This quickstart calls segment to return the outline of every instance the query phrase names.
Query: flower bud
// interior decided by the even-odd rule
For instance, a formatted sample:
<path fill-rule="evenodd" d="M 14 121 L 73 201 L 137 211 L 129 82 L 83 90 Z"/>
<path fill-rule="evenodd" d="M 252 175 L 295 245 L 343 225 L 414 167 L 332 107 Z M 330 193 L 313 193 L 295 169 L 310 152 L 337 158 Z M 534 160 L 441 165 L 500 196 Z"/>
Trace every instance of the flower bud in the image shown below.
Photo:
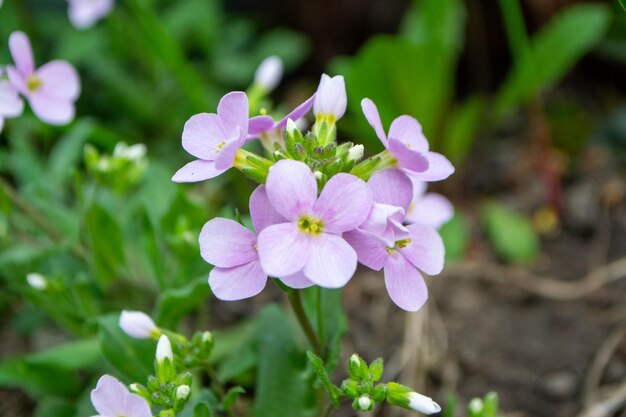
<path fill-rule="evenodd" d="M 151 396 L 150 393 L 146 387 L 141 384 L 137 383 L 134 383 L 129 385 L 129 391 L 140 396 L 147 400 L 149 400 Z"/>
<path fill-rule="evenodd" d="M 177 388 L 176 393 L 176 398 L 180 400 L 186 400 L 189 396 L 191 391 L 189 386 L 187 385 L 182 385 Z"/>
<path fill-rule="evenodd" d="M 356 410 L 361 411 L 369 411 L 373 409 L 374 404 L 373 402 L 368 395 L 363 395 L 359 397 L 353 402 L 353 406 Z"/>
<path fill-rule="evenodd" d="M 156 359 L 159 364 L 162 364 L 167 358 L 171 363 L 173 360 L 173 354 L 171 344 L 169 338 L 165 335 L 161 335 L 158 341 L 156 351 Z"/>
<path fill-rule="evenodd" d="M 366 362 L 356 353 L 351 356 L 349 360 L 348 367 L 349 373 L 352 378 L 361 379 L 366 377 L 368 372 L 368 368 Z"/>
<path fill-rule="evenodd" d="M 156 338 L 161 334 L 160 330 L 149 316 L 142 312 L 136 311 L 129 311 L 123 310 L 120 316 L 119 323 L 120 328 L 129 336 L 138 339 Z"/>
<path fill-rule="evenodd" d="M 323 74 L 318 88 L 316 94 L 313 110 L 317 120 L 326 119 L 332 125 L 343 116 L 346 110 L 347 102 L 347 96 L 345 86 L 345 82 L 343 76 L 336 76 L 331 78 L 327 74 Z"/>
<path fill-rule="evenodd" d="M 29 286 L 36 290 L 37 290 L 41 291 L 46 289 L 48 285 L 48 283 L 46 279 L 42 274 L 38 273 L 29 273 L 26 277 L 27 282 Z"/>
<path fill-rule="evenodd" d="M 408 395 L 409 401 L 408 408 L 422 413 L 428 415 L 440 412 L 441 411 L 441 407 L 429 397 L 423 395 L 416 392 L 410 392 Z"/>
<path fill-rule="evenodd" d="M 364 146 L 360 144 L 359 145 L 353 146 L 348 152 L 348 158 L 347 156 L 348 161 L 357 161 L 362 158 L 362 157 L 364 153 Z"/>
<path fill-rule="evenodd" d="M 131 161 L 135 161 L 143 158 L 146 154 L 146 146 L 143 144 L 137 144 L 129 146 L 124 142 L 119 142 L 115 145 L 112 156 L 114 157 L 126 159 Z"/>
<path fill-rule="evenodd" d="M 269 56 L 260 64 L 255 73 L 254 79 L 254 83 L 263 88 L 266 92 L 270 92 L 274 90 L 281 80 L 283 75 L 283 61 L 277 56 Z"/>

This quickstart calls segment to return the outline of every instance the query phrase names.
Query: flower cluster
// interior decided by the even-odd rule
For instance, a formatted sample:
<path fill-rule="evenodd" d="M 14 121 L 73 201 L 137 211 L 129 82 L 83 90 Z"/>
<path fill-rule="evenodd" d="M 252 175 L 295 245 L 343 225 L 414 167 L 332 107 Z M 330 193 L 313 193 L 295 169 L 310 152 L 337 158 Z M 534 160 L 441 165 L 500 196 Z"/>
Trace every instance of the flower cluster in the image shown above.
<path fill-rule="evenodd" d="M 453 209 L 449 202 L 439 194 L 425 194 L 426 182 L 442 180 L 454 173 L 453 165 L 442 155 L 432 152 L 417 120 L 407 114 L 396 118 L 386 134 L 374 102 L 366 98 L 361 102 L 364 115 L 386 150 L 362 161 L 363 146 L 336 142 L 336 123 L 346 112 L 347 98 L 343 76 L 330 77 L 324 74 L 316 94 L 279 121 L 265 115 L 250 117 L 248 97 L 244 92 L 230 92 L 220 100 L 216 113 L 194 115 L 185 125 L 182 137 L 182 147 L 198 159 L 185 165 L 172 177 L 175 182 L 194 182 L 213 178 L 233 167 L 260 183 L 250 198 L 250 213 L 254 231 L 233 220 L 216 217 L 205 224 L 199 238 L 202 257 L 214 267 L 210 273 L 209 283 L 215 295 L 222 300 L 237 300 L 257 295 L 264 287 L 269 277 L 279 278 L 288 287 L 301 288 L 316 285 L 327 288 L 342 288 L 353 276 L 359 263 L 376 271 L 383 270 L 388 294 L 398 306 L 409 311 L 417 311 L 427 299 L 427 288 L 421 273 L 432 275 L 440 273 L 444 263 L 444 245 L 436 229 L 452 217 Z M 312 108 L 316 120 L 309 132 L 302 133 L 294 122 L 306 116 Z M 244 145 L 258 137 L 265 150 L 264 157 L 244 149 Z"/>
<path fill-rule="evenodd" d="M 80 93 L 80 82 L 78 74 L 72 65 L 65 61 L 57 60 L 49 62 L 38 68 L 35 67 L 34 58 L 30 42 L 26 34 L 22 32 L 13 32 L 9 39 L 9 48 L 14 64 L 0 69 L 0 131 L 3 125 L 3 119 L 19 116 L 23 110 L 23 102 L 19 95 L 23 96 L 28 102 L 35 115 L 44 122 L 54 125 L 61 125 L 66 124 L 73 120 L 75 113 L 75 103 Z"/>

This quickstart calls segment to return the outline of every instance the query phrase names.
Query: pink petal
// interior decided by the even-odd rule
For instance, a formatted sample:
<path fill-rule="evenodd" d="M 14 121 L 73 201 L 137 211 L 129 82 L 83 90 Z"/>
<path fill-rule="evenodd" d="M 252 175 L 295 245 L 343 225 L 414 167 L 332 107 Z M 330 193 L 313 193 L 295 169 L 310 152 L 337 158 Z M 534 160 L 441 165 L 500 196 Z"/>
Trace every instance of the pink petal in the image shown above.
<path fill-rule="evenodd" d="M 396 241 L 406 239 L 409 235 L 408 230 L 403 226 L 404 216 L 404 210 L 400 207 L 379 203 L 375 203 L 372 208 L 368 217 L 365 222 L 358 227 L 358 230 L 363 232 L 383 242 L 387 247 L 393 247 Z"/>
<path fill-rule="evenodd" d="M 398 169 L 385 169 L 372 175 L 368 181 L 368 185 L 371 189 L 374 200 L 378 203 L 386 204 L 403 208 L 406 212 L 410 204 L 413 196 L 413 185 L 407 175 Z"/>
<path fill-rule="evenodd" d="M 410 311 L 416 311 L 420 309 L 426 301 L 428 297 L 428 290 L 422 276 L 417 269 L 397 252 L 390 255 L 385 264 L 384 271 L 385 284 L 390 297 L 396 305 L 405 310 Z"/>
<path fill-rule="evenodd" d="M 212 161 L 216 159 L 220 151 L 219 145 L 228 138 L 225 133 L 220 120 L 216 114 L 202 113 L 191 117 L 185 124 L 182 136 L 182 145 L 185 150 L 192 155 L 203 160 Z"/>
<path fill-rule="evenodd" d="M 94 25 L 96 22 L 109 14 L 113 6 L 113 0 L 69 0 L 69 8 L 68 12 L 71 23 L 78 29 L 87 29 Z"/>
<path fill-rule="evenodd" d="M 410 232 L 411 243 L 404 248 L 398 250 L 405 258 L 415 266 L 427 274 L 432 275 L 438 274 L 442 271 L 444 264 L 445 250 L 443 242 L 438 232 L 432 227 L 416 223 L 406 227 Z"/>
<path fill-rule="evenodd" d="M 146 400 L 138 395 L 130 393 L 127 393 L 124 398 L 124 411 L 126 412 L 121 415 L 128 417 L 152 417 L 151 409 Z"/>
<path fill-rule="evenodd" d="M 75 101 L 78 97 L 80 93 L 80 80 L 77 72 L 74 67 L 67 62 L 57 60 L 48 63 L 36 70 L 35 75 L 41 79 L 42 84 L 37 93 L 41 93 L 47 96 L 58 98 L 67 101 Z"/>
<path fill-rule="evenodd" d="M 262 133 L 271 129 L 273 129 L 274 125 L 274 121 L 271 117 L 267 116 L 256 116 L 249 119 L 248 127 L 248 131 L 249 137 L 255 137 Z"/>
<path fill-rule="evenodd" d="M 311 286 L 316 285 L 306 277 L 303 272 L 298 272 L 298 273 L 280 278 L 281 282 L 291 288 L 296 289 L 300 289 L 307 288 Z"/>
<path fill-rule="evenodd" d="M 276 124 L 274 127 L 276 129 L 284 129 L 289 119 L 293 120 L 294 122 L 300 119 L 306 115 L 310 110 L 313 105 L 316 96 L 314 93 L 312 96 L 293 110 Z"/>
<path fill-rule="evenodd" d="M 31 94 L 28 99 L 31 108 L 37 117 L 44 122 L 54 125 L 63 125 L 72 121 L 75 115 L 75 108 L 73 102 L 67 99 L 62 99 L 52 96 L 46 95 L 43 90 Z"/>
<path fill-rule="evenodd" d="M 266 191 L 270 202 L 275 209 L 284 217 L 290 220 L 296 220 L 300 215 L 310 213 L 317 198 L 317 183 L 309 167 L 302 162 L 290 160 L 280 160 L 270 168 L 266 182 Z"/>
<path fill-rule="evenodd" d="M 301 233 L 298 229 L 296 224 L 292 223 L 283 223 L 270 226 L 262 230 L 258 236 L 257 245 L 259 257 L 264 271 L 270 276 L 275 277 L 282 277 L 294 274 L 302 270 L 308 259 L 311 249 L 311 236 Z"/>
<path fill-rule="evenodd" d="M 215 218 L 205 223 L 202 229 L 199 238 L 201 256 L 209 263 L 215 266 L 223 268 L 229 268 L 244 264 L 257 259 L 257 254 L 254 247 L 256 243 L 256 235 L 245 227 L 233 220 L 222 218 Z"/>
<path fill-rule="evenodd" d="M 450 220 L 454 214 L 454 207 L 447 198 L 440 194 L 434 193 L 429 193 L 413 202 L 406 216 L 406 221 L 412 223 L 419 223 L 431 226 L 437 229 Z"/>
<path fill-rule="evenodd" d="M 386 260 L 389 255 L 384 245 L 380 240 L 366 234 L 357 230 L 344 233 L 343 237 L 353 248 L 356 252 L 358 257 L 358 261 L 362 264 L 373 270 L 378 271 L 382 269 Z"/>
<path fill-rule="evenodd" d="M 264 185 L 259 185 L 253 192 L 250 197 L 249 204 L 251 219 L 254 227 L 257 233 L 269 226 L 274 224 L 287 222 L 287 220 L 278 213 L 271 205 L 267 196 L 266 190 Z"/>
<path fill-rule="evenodd" d="M 210 273 L 209 278 L 209 284 L 216 297 L 225 301 L 230 301 L 239 300 L 252 297 L 260 293 L 266 285 L 267 279 L 267 275 L 261 267 L 259 262 L 256 260 L 245 264 L 231 268 L 213 268 Z"/>
<path fill-rule="evenodd" d="M 427 152 L 429 149 L 429 143 L 423 134 L 421 126 L 415 118 L 407 115 L 401 115 L 392 122 L 389 132 L 389 138 L 393 138 L 398 140 L 405 145 L 409 146 L 412 149 L 419 152 Z"/>
<path fill-rule="evenodd" d="M 364 98 L 361 103 L 362 110 L 368 122 L 372 127 L 375 131 L 377 136 L 386 147 L 387 145 L 387 137 L 384 130 L 379 114 L 378 110 L 376 106 L 373 101 L 368 98 Z"/>
<path fill-rule="evenodd" d="M 125 414 L 124 405 L 125 397 L 128 393 L 128 392 L 125 386 L 115 378 L 109 375 L 103 375 L 99 380 L 95 389 L 91 391 L 91 401 L 96 411 L 103 416 L 119 416 Z"/>
<path fill-rule="evenodd" d="M 27 88 L 26 81 L 24 77 L 16 67 L 8 66 L 5 68 L 10 84 L 22 94 L 27 97 L 31 94 L 30 93 Z"/>
<path fill-rule="evenodd" d="M 354 249 L 340 236 L 328 233 L 323 233 L 312 239 L 310 254 L 303 271 L 307 278 L 319 286 L 329 288 L 336 288 L 343 287 L 352 277 L 356 271 L 357 261 L 357 255 Z"/>
<path fill-rule="evenodd" d="M 0 117 L 14 117 L 18 116 L 22 113 L 24 105 L 22 100 L 19 96 L 17 90 L 7 81 L 2 80 L 0 83 Z"/>
<path fill-rule="evenodd" d="M 412 172 L 416 172 L 420 173 L 426 171 L 429 167 L 429 161 L 426 156 L 418 151 L 411 149 L 395 138 L 389 138 L 388 143 L 388 149 L 393 155 L 397 159 L 399 168 L 403 168 Z"/>
<path fill-rule="evenodd" d="M 248 105 L 248 98 L 244 92 L 236 91 L 235 92 L 231 92 L 222 97 L 218 105 L 217 114 L 221 121 L 225 132 L 228 137 L 234 137 L 238 132 L 239 128 L 245 139 L 248 133 L 248 116 L 249 112 Z"/>
<path fill-rule="evenodd" d="M 438 153 L 433 152 L 429 152 L 424 154 L 428 161 L 429 165 L 427 170 L 420 172 L 413 170 L 409 174 L 422 181 L 439 181 L 447 178 L 454 173 L 455 169 L 449 160 L 444 156 Z"/>
<path fill-rule="evenodd" d="M 215 165 L 216 169 L 220 170 L 224 170 L 228 169 L 232 167 L 236 156 L 237 151 L 245 144 L 245 136 L 239 136 L 237 137 L 226 141 L 223 147 L 219 152 L 215 161 Z M 238 129 L 240 132 L 242 130 Z"/>
<path fill-rule="evenodd" d="M 11 33 L 9 40 L 9 46 L 12 57 L 16 67 L 23 76 L 26 77 L 34 71 L 34 61 L 32 49 L 27 35 L 22 32 L 19 31 Z"/>
<path fill-rule="evenodd" d="M 353 229 L 357 227 L 365 221 L 371 209 L 373 203 L 372 194 L 366 183 L 362 180 L 352 175 L 344 173 L 339 173 L 330 178 L 321 193 L 314 207 L 314 213 L 324 220 L 324 232 L 339 233 Z"/>
<path fill-rule="evenodd" d="M 212 178 L 217 176 L 226 171 L 224 170 L 217 170 L 214 165 L 213 161 L 196 160 L 187 164 L 177 171 L 175 175 L 172 177 L 172 181 L 180 183 L 189 182 L 196 182 Z"/>

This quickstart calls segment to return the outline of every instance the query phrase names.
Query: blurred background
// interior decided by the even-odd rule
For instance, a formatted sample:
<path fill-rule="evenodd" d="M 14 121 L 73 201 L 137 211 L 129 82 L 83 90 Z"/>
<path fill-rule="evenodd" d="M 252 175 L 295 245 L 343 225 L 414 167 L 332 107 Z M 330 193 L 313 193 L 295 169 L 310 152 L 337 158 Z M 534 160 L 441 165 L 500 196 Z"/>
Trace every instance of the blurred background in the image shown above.
<path fill-rule="evenodd" d="M 440 400 L 459 403 L 458 416 L 471 398 L 496 390 L 504 416 L 626 416 L 626 178 L 626 10 L 619 0 L 586 2 L 570 0 L 234 0 L 118 0 L 109 16 L 82 32 L 70 25 L 64 0 L 5 0 L 0 10 L 0 65 L 11 64 L 7 43 L 10 32 L 19 29 L 29 34 L 38 64 L 65 58 L 79 69 L 82 87 L 75 122 L 62 128 L 44 125 L 28 110 L 19 118 L 6 120 L 0 146 L 0 415 L 62 417 L 90 415 L 88 395 L 96 376 L 107 370 L 129 381 L 143 378 L 150 361 L 134 356 L 117 328 L 117 315 L 122 308 L 149 311 L 160 325 L 183 329 L 212 329 L 225 340 L 215 348 L 221 377 L 252 390 L 258 357 L 250 328 L 261 309 L 271 301 L 285 302 L 274 285 L 253 299 L 228 304 L 212 298 L 205 280 L 210 267 L 200 259 L 196 238 L 203 223 L 215 215 L 233 216 L 236 208 L 245 213 L 253 183 L 235 171 L 198 185 L 171 184 L 171 175 L 190 158 L 179 145 L 183 124 L 193 114 L 213 111 L 224 92 L 249 88 L 256 68 L 266 56 L 278 55 L 285 64 L 285 78 L 264 104 L 280 116 L 314 93 L 321 73 L 345 75 L 349 110 L 338 126 L 340 139 L 364 144 L 371 155 L 382 148 L 360 111 L 360 99 L 368 96 L 377 103 L 385 126 L 402 113 L 419 119 L 433 148 L 451 159 L 458 170 L 450 179 L 429 187 L 451 199 L 457 215 L 441 229 L 447 248 L 447 266 L 442 275 L 428 279 L 432 299 L 418 314 L 406 314 L 394 306 L 385 293 L 382 275 L 362 270 L 342 292 L 347 316 L 337 318 L 338 327 L 349 327 L 341 358 L 357 350 L 366 359 L 386 358 L 386 375 Z M 147 145 L 147 155 L 138 161 L 114 150 L 119 142 Z M 410 415 L 384 406 L 376 416 Z M 132 346 L 152 353 L 153 346 Z"/>

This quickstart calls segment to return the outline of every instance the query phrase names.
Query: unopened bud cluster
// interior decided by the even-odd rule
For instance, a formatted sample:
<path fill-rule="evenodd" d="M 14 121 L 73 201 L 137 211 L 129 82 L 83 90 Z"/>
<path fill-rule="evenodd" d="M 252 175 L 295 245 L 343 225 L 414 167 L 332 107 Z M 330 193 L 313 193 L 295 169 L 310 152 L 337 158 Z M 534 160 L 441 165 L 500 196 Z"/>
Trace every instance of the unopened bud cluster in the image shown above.
<path fill-rule="evenodd" d="M 84 150 L 84 159 L 87 170 L 95 179 L 99 183 L 120 191 L 124 191 L 137 184 L 143 177 L 148 166 L 148 161 L 146 157 L 146 146 L 143 144 L 137 144 L 130 146 L 123 142 L 118 142 L 110 155 L 100 153 L 95 147 L 89 144 L 85 145 Z"/>

